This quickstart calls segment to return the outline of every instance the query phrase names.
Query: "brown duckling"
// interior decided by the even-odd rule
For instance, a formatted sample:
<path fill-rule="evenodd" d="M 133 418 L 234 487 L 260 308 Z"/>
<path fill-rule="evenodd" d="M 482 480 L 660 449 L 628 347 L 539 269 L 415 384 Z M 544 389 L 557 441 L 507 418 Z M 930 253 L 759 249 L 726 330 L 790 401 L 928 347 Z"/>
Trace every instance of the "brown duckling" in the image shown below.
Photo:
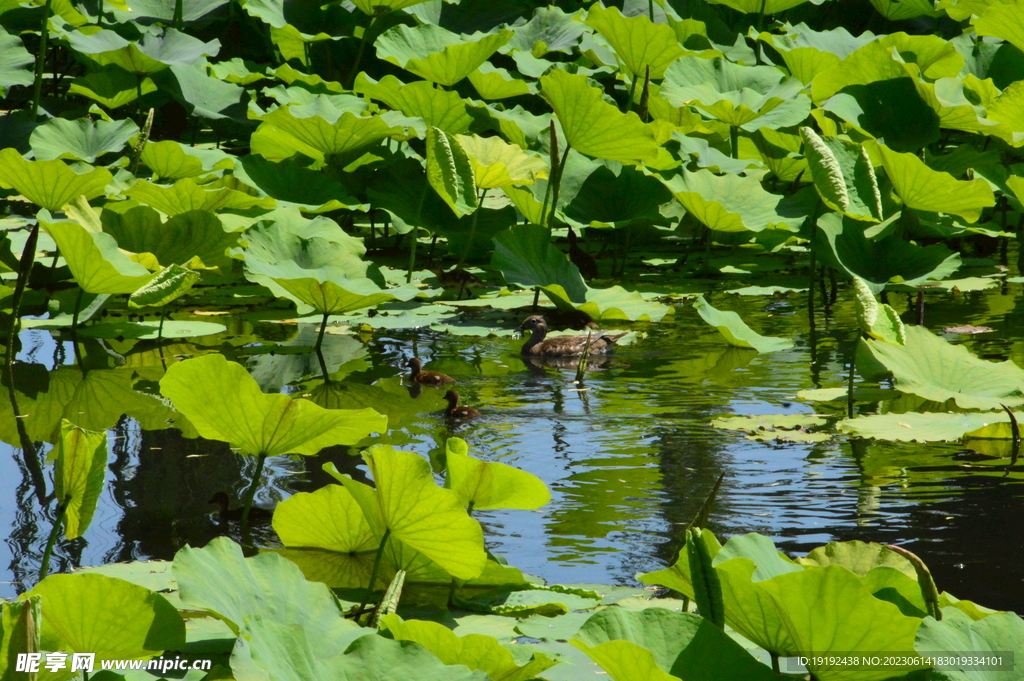
<path fill-rule="evenodd" d="M 588 253 L 582 250 L 578 245 L 577 236 L 571 226 L 568 226 L 569 260 L 576 265 L 582 275 L 588 279 L 598 278 L 599 274 L 595 259 Z"/>
<path fill-rule="evenodd" d="M 226 521 L 230 520 L 237 521 L 241 520 L 244 509 L 243 507 L 233 509 L 229 508 L 230 504 L 230 498 L 226 492 L 216 492 L 207 503 L 212 504 L 217 504 L 220 508 L 218 515 L 221 521 Z M 249 512 L 249 521 L 270 521 L 273 516 L 273 511 L 252 505 Z"/>
<path fill-rule="evenodd" d="M 438 386 L 456 382 L 454 378 L 442 373 L 431 371 L 422 371 L 422 361 L 418 358 L 414 357 L 407 361 L 406 366 L 411 368 L 411 372 L 409 378 L 411 382 L 431 386 Z"/>
<path fill-rule="evenodd" d="M 558 357 L 581 356 L 587 343 L 588 335 L 546 337 L 548 330 L 547 323 L 543 316 L 537 315 L 531 315 L 516 330 L 522 332 L 529 331 L 532 335 L 523 346 L 521 351 L 523 355 Z M 590 343 L 588 354 L 603 354 L 611 351 L 615 342 L 627 334 L 627 332 L 612 334 L 598 330 L 590 333 Z"/>
<path fill-rule="evenodd" d="M 480 417 L 481 413 L 477 410 L 471 407 L 459 406 L 460 395 L 453 390 L 449 390 L 444 394 L 444 399 L 449 403 L 445 413 L 447 418 L 454 419 L 470 419 Z"/>

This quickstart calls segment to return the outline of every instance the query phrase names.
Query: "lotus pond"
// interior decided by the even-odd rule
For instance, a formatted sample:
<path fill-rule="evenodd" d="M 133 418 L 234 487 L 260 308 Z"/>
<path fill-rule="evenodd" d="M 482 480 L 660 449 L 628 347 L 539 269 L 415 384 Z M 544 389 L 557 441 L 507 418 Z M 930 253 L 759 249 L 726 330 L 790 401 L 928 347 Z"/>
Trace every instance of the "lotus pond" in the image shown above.
<path fill-rule="evenodd" d="M 536 2 L 411 0 L 0 0 L 0 386 L 0 653 L 0 679 L 366 680 L 746 680 L 1024 679 L 1024 533 L 1020 419 L 1024 416 L 1024 354 L 1018 301 L 1024 293 L 1024 4 L 1019 0 L 653 0 Z M 181 660 L 208 661 L 207 669 L 113 670 L 104 661 Z M 531 338 L 532 355 L 513 331 L 533 313 L 571 340 Z M 894 664 L 850 667 L 837 658 L 893 655 Z M 65 657 L 92 653 L 100 667 L 76 670 Z M 985 662 L 938 662 L 954 652 Z"/>

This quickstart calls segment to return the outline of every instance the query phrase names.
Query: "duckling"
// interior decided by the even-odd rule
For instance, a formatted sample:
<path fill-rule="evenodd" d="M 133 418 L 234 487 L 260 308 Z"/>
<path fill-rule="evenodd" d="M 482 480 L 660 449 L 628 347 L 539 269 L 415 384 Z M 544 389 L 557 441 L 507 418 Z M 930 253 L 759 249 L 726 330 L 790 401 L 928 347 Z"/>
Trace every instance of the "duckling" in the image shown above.
<path fill-rule="evenodd" d="M 221 521 L 226 521 L 230 520 L 237 521 L 241 520 L 244 508 L 240 508 L 230 509 L 230 499 L 227 493 L 223 492 L 216 492 L 207 503 L 212 504 L 217 504 L 220 508 L 218 515 Z M 273 511 L 252 505 L 249 512 L 249 518 L 250 522 L 269 521 L 273 518 Z"/>
<path fill-rule="evenodd" d="M 537 315 L 531 315 L 516 330 L 521 332 L 530 331 L 531 336 L 521 349 L 522 355 L 565 357 L 582 355 L 588 339 L 588 335 L 545 337 L 548 331 L 547 323 L 543 316 Z M 588 354 L 596 355 L 610 352 L 615 342 L 628 333 L 611 334 L 599 330 L 591 332 Z"/>
<path fill-rule="evenodd" d="M 582 275 L 588 279 L 598 278 L 599 274 L 595 259 L 588 253 L 582 250 L 578 245 L 577 236 L 571 226 L 568 227 L 569 258 L 572 263 L 576 265 Z"/>
<path fill-rule="evenodd" d="M 452 419 L 470 419 L 480 417 L 481 413 L 477 410 L 471 407 L 459 406 L 460 395 L 453 390 L 449 390 L 444 394 L 444 399 L 449 403 L 445 413 L 447 418 Z"/>
<path fill-rule="evenodd" d="M 419 358 L 413 357 L 405 365 L 411 369 L 409 380 L 415 383 L 436 387 L 444 384 L 456 382 L 454 378 L 442 373 L 431 371 L 422 371 L 422 363 Z"/>

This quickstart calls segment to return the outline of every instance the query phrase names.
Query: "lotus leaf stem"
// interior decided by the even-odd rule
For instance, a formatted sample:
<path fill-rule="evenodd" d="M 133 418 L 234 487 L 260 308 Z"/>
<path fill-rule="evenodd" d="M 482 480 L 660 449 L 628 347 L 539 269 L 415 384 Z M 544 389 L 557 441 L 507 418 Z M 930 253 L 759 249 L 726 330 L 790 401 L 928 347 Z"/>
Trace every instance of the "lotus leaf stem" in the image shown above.
<path fill-rule="evenodd" d="M 364 29 L 358 45 L 357 50 L 350 73 L 347 80 L 349 89 L 354 88 L 354 82 L 358 74 L 360 64 L 365 48 L 368 36 L 376 19 L 376 15 L 371 15 L 369 23 Z"/>
<path fill-rule="evenodd" d="M 266 458 L 266 454 L 260 454 L 257 459 L 257 463 L 252 482 L 249 487 L 246 493 L 241 520 L 241 526 L 244 532 L 248 527 L 248 520 L 250 511 L 252 506 L 256 491 L 259 486 Z"/>
<path fill-rule="evenodd" d="M 739 158 L 738 154 L 739 152 L 738 148 L 739 130 L 737 126 L 730 126 L 730 141 L 732 158 L 737 159 Z"/>
<path fill-rule="evenodd" d="M 372 592 L 383 553 L 388 539 L 390 535 L 390 529 L 386 529 L 382 538 L 375 556 L 374 562 L 371 570 L 370 577 L 367 589 L 367 594 L 364 598 L 357 611 L 358 612 L 364 609 L 368 601 L 369 596 Z"/>
<path fill-rule="evenodd" d="M 36 120 L 41 99 L 43 74 L 46 59 L 48 44 L 48 23 L 51 11 L 51 0 L 46 0 L 43 9 L 43 16 L 41 21 L 40 34 L 40 41 L 36 58 L 33 95 L 32 106 L 30 112 L 30 117 L 32 121 Z"/>
<path fill-rule="evenodd" d="M 483 189 L 478 197 L 478 206 L 476 210 L 473 214 L 470 227 L 470 231 L 466 247 L 461 257 L 456 266 L 456 269 L 461 268 L 470 253 L 475 235 L 479 214 L 482 208 L 488 189 Z"/>
<path fill-rule="evenodd" d="M 70 500 L 70 495 L 58 505 L 57 514 L 46 545 L 39 572 L 39 580 L 42 581 L 47 575 L 49 571 L 49 564 L 56 538 L 62 525 L 65 513 Z"/>
<path fill-rule="evenodd" d="M 7 362 L 10 366 L 14 361 L 14 345 L 18 327 L 20 322 L 20 307 L 32 265 L 34 261 L 39 232 L 39 223 L 37 222 L 32 228 L 26 241 L 19 263 L 19 270 L 14 292 L 11 301 L 11 317 L 7 339 Z"/>
<path fill-rule="evenodd" d="M 315 347 L 315 349 L 319 355 L 329 316 L 329 311 L 324 311 Z M 321 356 L 321 365 L 324 370 L 324 378 L 326 381 L 327 373 L 323 364 L 323 360 Z"/>
<path fill-rule="evenodd" d="M 554 186 L 552 192 L 552 198 L 550 211 L 547 217 L 546 223 L 549 229 L 551 228 L 558 202 L 560 190 L 560 186 L 563 172 L 567 161 L 568 154 L 572 146 L 567 144 L 557 169 L 557 175 L 554 180 Z"/>

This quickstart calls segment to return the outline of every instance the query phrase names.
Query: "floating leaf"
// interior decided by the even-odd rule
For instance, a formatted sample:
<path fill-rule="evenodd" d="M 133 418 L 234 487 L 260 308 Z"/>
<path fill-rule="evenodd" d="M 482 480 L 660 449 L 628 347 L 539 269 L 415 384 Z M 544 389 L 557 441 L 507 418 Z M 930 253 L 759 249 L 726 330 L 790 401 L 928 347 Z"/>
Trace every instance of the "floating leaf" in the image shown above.
<path fill-rule="evenodd" d="M 81 537 L 90 524 L 100 495 L 104 489 L 107 458 L 107 441 L 105 431 L 88 431 L 78 427 L 66 420 L 62 420 L 61 424 L 54 478 L 55 495 L 63 511 L 63 520 L 65 527 L 65 535 L 69 540 Z"/>
<path fill-rule="evenodd" d="M 840 421 L 836 426 L 840 431 L 859 437 L 894 441 L 917 442 L 947 442 L 958 441 L 967 434 L 995 423 L 1009 423 L 1009 417 L 1002 411 L 982 413 L 896 413 L 861 416 Z M 1024 420 L 1024 413 L 1015 414 L 1019 420 Z"/>
<path fill-rule="evenodd" d="M 470 509 L 495 509 L 500 508 L 532 510 L 547 504 L 552 496 L 543 481 L 531 474 L 499 462 L 482 461 L 469 456 L 466 442 L 458 438 L 449 438 L 446 444 L 446 486 L 457 493 L 464 506 Z"/>
<path fill-rule="evenodd" d="M 721 311 L 714 308 L 700 295 L 695 302 L 694 306 L 702 318 L 711 325 L 718 329 L 730 344 L 737 347 L 754 349 L 760 353 L 775 352 L 793 347 L 793 341 L 787 338 L 767 337 L 757 334 L 744 323 L 737 313 L 729 311 Z"/>

